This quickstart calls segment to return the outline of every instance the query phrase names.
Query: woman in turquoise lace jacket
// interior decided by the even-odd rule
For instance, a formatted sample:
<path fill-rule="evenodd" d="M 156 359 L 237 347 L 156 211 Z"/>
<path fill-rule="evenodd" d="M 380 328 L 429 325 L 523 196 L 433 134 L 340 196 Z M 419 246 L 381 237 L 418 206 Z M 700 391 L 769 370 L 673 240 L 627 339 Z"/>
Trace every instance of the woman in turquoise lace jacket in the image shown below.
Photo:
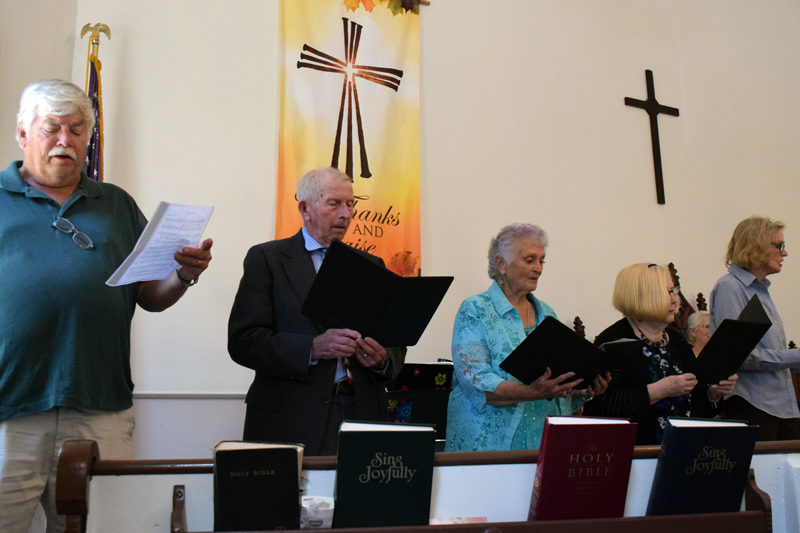
<path fill-rule="evenodd" d="M 548 236 L 540 227 L 529 224 L 513 224 L 503 228 L 490 242 L 488 273 L 493 282 L 487 291 L 468 298 L 461 304 L 455 320 L 452 344 L 452 354 L 454 366 L 454 386 L 449 398 L 446 438 L 446 451 L 468 451 L 534 449 L 539 447 L 545 416 L 549 414 L 571 414 L 580 408 L 586 398 L 604 391 L 611 376 L 598 376 L 590 388 L 579 390 L 574 389 L 580 383 L 571 372 L 553 377 L 549 370 L 529 385 L 521 383 L 499 367 L 504 358 L 547 316 L 556 316 L 551 307 L 533 296 L 543 269 Z"/>

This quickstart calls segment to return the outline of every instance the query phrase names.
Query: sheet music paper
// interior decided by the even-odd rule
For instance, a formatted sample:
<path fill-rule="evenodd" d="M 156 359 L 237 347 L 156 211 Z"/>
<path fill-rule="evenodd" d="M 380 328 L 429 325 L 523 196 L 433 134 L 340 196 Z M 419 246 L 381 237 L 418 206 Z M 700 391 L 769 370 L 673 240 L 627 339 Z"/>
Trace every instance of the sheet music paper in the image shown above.
<path fill-rule="evenodd" d="M 201 206 L 174 204 L 167 202 L 160 202 L 153 216 L 147 225 L 130 254 L 105 283 L 110 286 L 119 286 L 140 281 L 159 280 L 164 279 L 180 266 L 173 258 L 175 252 L 187 246 L 196 247 L 200 242 L 213 210 L 213 206 Z"/>

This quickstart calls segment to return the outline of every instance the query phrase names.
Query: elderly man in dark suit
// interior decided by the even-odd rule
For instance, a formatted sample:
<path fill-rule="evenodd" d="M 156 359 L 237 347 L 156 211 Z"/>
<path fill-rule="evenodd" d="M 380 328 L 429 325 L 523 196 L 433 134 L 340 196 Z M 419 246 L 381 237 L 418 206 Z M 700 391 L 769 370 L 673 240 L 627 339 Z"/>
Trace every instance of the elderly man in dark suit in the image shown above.
<path fill-rule="evenodd" d="M 255 377 L 246 398 L 247 410 L 244 431 L 244 440 L 288 441 L 304 443 L 306 455 L 328 455 L 336 453 L 338 427 L 343 419 L 366 420 L 385 420 L 387 407 L 384 383 L 397 375 L 403 363 L 406 351 L 405 347 L 385 348 L 373 339 L 349 329 L 323 329 L 300 313 L 303 303 L 331 240 L 343 238 L 352 219 L 354 196 L 352 178 L 334 168 L 321 168 L 308 172 L 298 184 L 296 197 L 304 226 L 294 236 L 252 246 L 244 261 L 244 271 L 229 319 L 228 351 L 234 361 L 255 371 Z M 381 259 L 369 256 L 381 264 Z"/>

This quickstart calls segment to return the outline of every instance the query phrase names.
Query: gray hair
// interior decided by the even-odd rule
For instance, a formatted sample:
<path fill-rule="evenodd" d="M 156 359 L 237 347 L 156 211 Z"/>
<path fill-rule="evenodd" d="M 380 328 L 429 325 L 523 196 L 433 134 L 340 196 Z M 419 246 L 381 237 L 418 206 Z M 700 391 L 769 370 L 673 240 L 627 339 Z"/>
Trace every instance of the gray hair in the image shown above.
<path fill-rule="evenodd" d="M 548 235 L 543 229 L 536 225 L 524 223 L 515 223 L 503 227 L 497 235 L 491 240 L 488 255 L 488 274 L 491 279 L 498 279 L 500 274 L 495 263 L 495 258 L 499 257 L 509 264 L 513 260 L 514 252 L 514 245 L 517 240 L 524 239 L 528 239 L 539 244 L 545 248 L 548 246 Z"/>
<path fill-rule="evenodd" d="M 298 202 L 304 202 L 309 205 L 314 202 L 324 195 L 327 184 L 323 181 L 328 177 L 353 183 L 352 178 L 334 167 L 322 167 L 310 171 L 305 174 L 298 183 L 297 186 L 295 197 Z"/>
<path fill-rule="evenodd" d="M 699 325 L 700 319 L 704 316 L 709 316 L 709 312 L 701 310 L 690 314 L 688 318 L 687 324 L 687 328 L 691 329 L 695 329 Z"/>
<path fill-rule="evenodd" d="M 60 79 L 46 79 L 29 84 L 22 92 L 19 109 L 17 116 L 17 125 L 22 125 L 22 129 L 27 133 L 36 118 L 49 115 L 62 116 L 71 114 L 78 110 L 83 114 L 88 131 L 92 131 L 95 124 L 95 115 L 90 98 L 75 84 Z M 20 144 L 19 132 L 17 130 L 16 139 Z"/>
<path fill-rule="evenodd" d="M 687 340 L 691 345 L 696 340 L 695 335 L 691 332 L 698 327 L 700 321 L 703 316 L 710 316 L 709 312 L 700 310 L 690 314 L 687 321 Z"/>

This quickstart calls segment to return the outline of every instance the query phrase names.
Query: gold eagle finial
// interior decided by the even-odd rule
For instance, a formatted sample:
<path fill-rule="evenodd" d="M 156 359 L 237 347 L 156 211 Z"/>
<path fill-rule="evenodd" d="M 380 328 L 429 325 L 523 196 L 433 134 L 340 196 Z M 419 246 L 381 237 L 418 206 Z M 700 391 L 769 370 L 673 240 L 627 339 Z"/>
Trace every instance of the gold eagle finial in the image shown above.
<path fill-rule="evenodd" d="M 97 34 L 99 36 L 100 33 L 104 33 L 109 40 L 111 36 L 110 28 L 106 24 L 100 23 L 94 24 L 88 23 L 83 26 L 81 30 L 81 38 L 83 38 L 87 33 L 91 33 L 93 35 Z"/>

